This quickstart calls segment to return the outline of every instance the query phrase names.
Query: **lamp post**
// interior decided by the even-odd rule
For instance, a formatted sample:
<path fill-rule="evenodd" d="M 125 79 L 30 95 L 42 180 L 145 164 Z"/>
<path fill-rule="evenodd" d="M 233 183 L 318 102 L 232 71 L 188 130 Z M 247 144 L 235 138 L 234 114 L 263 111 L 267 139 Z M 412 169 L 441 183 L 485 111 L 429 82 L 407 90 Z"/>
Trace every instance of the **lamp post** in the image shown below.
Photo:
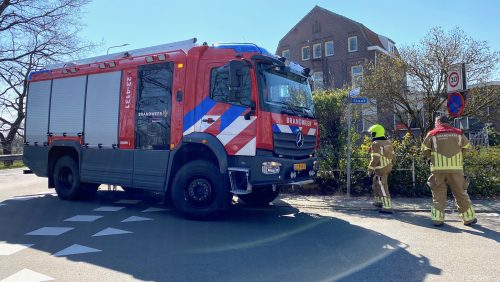
<path fill-rule="evenodd" d="M 122 47 L 130 45 L 131 44 L 126 43 L 125 44 L 113 46 L 111 46 L 108 48 L 107 49 L 107 54 L 109 54 L 110 49 L 115 48 Z"/>

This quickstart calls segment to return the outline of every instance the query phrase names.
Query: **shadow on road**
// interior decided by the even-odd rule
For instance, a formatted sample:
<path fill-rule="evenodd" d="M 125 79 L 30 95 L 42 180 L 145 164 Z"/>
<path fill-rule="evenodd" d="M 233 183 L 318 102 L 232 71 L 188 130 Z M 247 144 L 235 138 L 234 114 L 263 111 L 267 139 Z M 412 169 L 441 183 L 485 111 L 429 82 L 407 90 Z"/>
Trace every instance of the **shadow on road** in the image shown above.
<path fill-rule="evenodd" d="M 416 213 L 408 212 L 396 212 L 391 215 L 383 215 L 382 217 L 389 219 L 392 219 L 418 226 L 431 229 L 438 230 L 445 232 L 456 233 L 467 233 L 475 235 L 496 241 L 496 242 L 500 242 L 500 233 L 496 231 L 483 226 L 481 222 L 475 225 L 468 227 L 458 228 L 447 223 L 451 222 L 453 220 L 446 219 L 444 226 L 434 227 L 430 219 L 430 215 L 426 214 L 424 215 Z M 342 211 L 343 213 L 350 214 L 354 214 L 365 217 L 375 217 L 380 218 L 381 216 L 378 212 L 368 211 L 356 211 L 351 210 L 347 211 Z"/>
<path fill-rule="evenodd" d="M 404 280 L 409 281 L 422 281 L 430 274 L 439 275 L 441 270 L 430 265 L 429 259 L 408 253 L 404 244 L 381 234 L 338 219 L 300 212 L 291 206 L 250 209 L 241 204 L 234 205 L 225 217 L 217 221 L 189 221 L 169 211 L 165 212 L 144 213 L 140 211 L 155 205 L 159 198 L 149 195 L 133 196 L 142 202 L 128 206 L 117 212 L 96 212 L 92 210 L 103 205 L 114 206 L 117 200 L 131 197 L 122 192 L 99 192 L 98 198 L 92 201 L 80 202 L 65 202 L 52 195 L 34 198 L 24 201 L 6 201 L 7 205 L 0 206 L 0 241 L 16 244 L 35 244 L 31 247 L 44 253 L 40 259 L 75 244 L 96 248 L 102 252 L 80 254 L 67 256 L 68 260 L 90 264 L 128 274 L 137 279 L 159 281 L 332 281 L 336 280 L 355 281 L 361 280 L 378 281 Z M 24 234 L 46 226 L 75 227 L 75 229 L 59 236 L 29 236 Z M 132 234 L 96 237 L 91 235 L 109 227 L 130 231 Z M 68 222 L 63 220 L 79 214 L 105 216 L 94 222 Z M 148 217 L 154 220 L 135 222 L 120 222 L 130 216 Z M 85 274 L 79 274 L 79 278 L 85 279 Z M 5 262 L 10 258 L 2 257 Z"/>

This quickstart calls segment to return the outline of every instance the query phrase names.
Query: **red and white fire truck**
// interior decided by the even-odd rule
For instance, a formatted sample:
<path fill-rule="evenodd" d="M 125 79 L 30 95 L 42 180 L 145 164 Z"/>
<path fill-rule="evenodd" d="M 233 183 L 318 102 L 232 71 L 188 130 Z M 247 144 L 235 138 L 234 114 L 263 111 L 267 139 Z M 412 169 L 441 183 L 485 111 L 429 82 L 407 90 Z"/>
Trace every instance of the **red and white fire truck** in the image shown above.
<path fill-rule="evenodd" d="M 302 184 L 312 182 L 317 172 L 318 123 L 315 117 L 310 87 L 308 83 L 309 70 L 271 54 L 264 49 L 253 44 L 196 44 L 196 39 L 189 40 L 80 60 L 75 62 L 50 66 L 30 74 L 23 162 L 38 176 L 48 177 L 49 188 L 55 188 L 59 197 L 65 200 L 74 200 L 96 192 L 100 184 L 119 185 L 126 191 L 142 189 L 164 192 L 165 197 L 173 202 L 175 208 L 189 216 L 200 217 L 212 215 L 226 209 L 234 194 L 249 205 L 264 205 L 274 200 L 278 194 L 278 185 L 291 183 Z"/>

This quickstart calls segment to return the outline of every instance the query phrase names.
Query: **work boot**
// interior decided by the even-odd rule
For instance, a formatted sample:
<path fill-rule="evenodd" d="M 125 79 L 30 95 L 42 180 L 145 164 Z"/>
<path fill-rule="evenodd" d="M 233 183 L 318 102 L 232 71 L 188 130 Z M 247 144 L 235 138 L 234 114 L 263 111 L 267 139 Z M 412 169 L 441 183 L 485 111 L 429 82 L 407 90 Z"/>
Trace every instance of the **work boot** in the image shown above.
<path fill-rule="evenodd" d="M 432 221 L 433 225 L 437 227 L 443 226 L 444 222 L 438 221 Z"/>
<path fill-rule="evenodd" d="M 477 223 L 477 218 L 474 218 L 472 221 L 468 222 L 464 222 L 464 225 L 469 226 L 471 226 Z"/>

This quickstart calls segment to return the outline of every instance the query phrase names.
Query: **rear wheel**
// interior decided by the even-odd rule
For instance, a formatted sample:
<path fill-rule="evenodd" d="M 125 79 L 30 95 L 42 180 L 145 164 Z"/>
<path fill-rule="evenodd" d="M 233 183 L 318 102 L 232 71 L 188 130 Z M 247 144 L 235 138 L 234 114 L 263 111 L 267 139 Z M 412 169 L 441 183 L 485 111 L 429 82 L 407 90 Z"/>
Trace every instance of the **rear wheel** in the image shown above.
<path fill-rule="evenodd" d="M 274 201 L 279 194 L 279 190 L 277 186 L 274 192 L 271 185 L 260 187 L 254 187 L 252 193 L 246 194 L 238 195 L 239 199 L 243 201 L 246 204 L 252 206 L 266 206 L 273 201 Z"/>
<path fill-rule="evenodd" d="M 53 176 L 55 189 L 59 197 L 64 200 L 76 200 L 80 198 L 94 196 L 98 188 L 99 184 L 83 183 L 80 182 L 80 177 L 77 163 L 72 157 L 68 156 L 64 156 L 59 159 L 54 167 L 54 172 Z"/>
<path fill-rule="evenodd" d="M 183 213 L 186 216 L 190 218 L 208 218 L 219 214 L 226 209 L 230 203 L 232 195 L 229 191 L 229 187 L 226 185 L 225 176 L 219 172 L 219 170 L 215 164 L 204 160 L 197 160 L 185 164 L 177 173 L 173 181 L 171 191 L 173 203 L 176 209 Z"/>

